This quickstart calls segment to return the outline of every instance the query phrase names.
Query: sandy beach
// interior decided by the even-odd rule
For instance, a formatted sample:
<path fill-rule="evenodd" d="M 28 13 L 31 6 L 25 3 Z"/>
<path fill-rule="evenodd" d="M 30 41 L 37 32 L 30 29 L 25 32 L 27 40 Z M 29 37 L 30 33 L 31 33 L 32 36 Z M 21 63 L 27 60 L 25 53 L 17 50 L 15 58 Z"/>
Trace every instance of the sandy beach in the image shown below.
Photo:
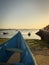
<path fill-rule="evenodd" d="M 37 63 L 37 65 L 49 65 L 49 49 L 45 50 L 39 50 L 41 51 L 37 50 L 36 51 L 32 50 L 32 54 L 33 53 Z"/>
<path fill-rule="evenodd" d="M 38 40 L 28 39 L 24 41 L 28 42 L 27 43 L 30 49 L 34 56 L 37 63 L 37 65 L 49 65 L 49 50 L 47 46 L 46 45 L 44 46 L 37 44 L 39 43 L 43 43 L 45 42 Z M 9 39 L 4 38 L 5 39 L 1 38 L 3 39 L 0 39 L 0 44 L 1 44 Z M 10 58 L 10 60 L 8 62 L 12 60 Z M 19 58 L 19 57 L 18 56 L 18 58 Z"/>
<path fill-rule="evenodd" d="M 37 62 L 37 65 L 49 65 L 49 50 L 46 43 L 44 44 L 44 41 L 40 41 L 40 40 L 31 40 L 31 39 L 30 40 L 26 40 L 26 42 L 30 43 L 30 44 L 28 44 L 35 58 L 36 61 Z M 31 41 L 33 41 L 31 42 Z M 41 44 L 41 45 L 40 45 Z M 45 46 L 44 46 L 45 45 Z"/>

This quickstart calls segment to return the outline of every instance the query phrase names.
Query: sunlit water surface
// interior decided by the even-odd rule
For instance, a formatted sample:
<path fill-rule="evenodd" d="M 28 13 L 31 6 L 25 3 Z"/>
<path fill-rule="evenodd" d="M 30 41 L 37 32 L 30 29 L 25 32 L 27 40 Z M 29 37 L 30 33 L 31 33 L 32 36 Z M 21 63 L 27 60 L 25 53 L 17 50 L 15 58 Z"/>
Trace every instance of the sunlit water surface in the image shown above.
<path fill-rule="evenodd" d="M 24 38 L 25 39 L 41 39 L 38 35 L 34 34 L 40 30 L 34 30 L 36 29 L 32 30 L 34 29 L 26 30 L 22 29 L 24 30 L 10 30 L 6 29 L 8 30 L 0 30 L 0 38 L 10 38 L 14 36 L 14 35 L 18 33 L 18 31 L 20 31 Z M 30 31 L 31 35 L 29 37 L 28 34 Z M 7 33 L 9 34 L 3 34 L 4 32 Z"/>

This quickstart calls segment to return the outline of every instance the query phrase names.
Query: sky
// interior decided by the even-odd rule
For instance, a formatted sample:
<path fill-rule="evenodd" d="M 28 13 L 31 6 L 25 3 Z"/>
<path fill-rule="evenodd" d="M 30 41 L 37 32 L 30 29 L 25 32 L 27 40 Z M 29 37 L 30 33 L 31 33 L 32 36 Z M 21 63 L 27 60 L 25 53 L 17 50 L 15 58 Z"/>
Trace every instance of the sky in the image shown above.
<path fill-rule="evenodd" d="M 10 29 L 8 28 L 15 29 L 35 29 L 33 28 L 37 29 L 40 29 L 46 26 L 47 25 L 49 25 L 49 0 L 0 0 L 0 28 Z"/>

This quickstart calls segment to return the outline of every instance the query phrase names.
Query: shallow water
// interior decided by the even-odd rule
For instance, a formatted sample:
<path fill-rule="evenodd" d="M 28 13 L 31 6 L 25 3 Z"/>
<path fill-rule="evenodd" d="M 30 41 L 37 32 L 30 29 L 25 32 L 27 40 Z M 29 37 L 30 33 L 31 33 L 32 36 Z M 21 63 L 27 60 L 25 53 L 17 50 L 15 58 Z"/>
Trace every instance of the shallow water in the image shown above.
<path fill-rule="evenodd" d="M 10 38 L 14 36 L 16 34 L 18 33 L 16 32 L 20 31 L 22 34 L 25 40 L 26 39 L 41 39 L 38 35 L 34 34 L 40 30 L 34 30 L 36 29 L 32 30 L 34 29 L 26 30 L 22 29 L 24 30 L 10 30 L 6 29 L 8 30 L 0 30 L 0 38 Z M 30 31 L 31 35 L 29 37 L 28 34 Z M 9 33 L 7 34 L 3 34 L 3 32 Z"/>

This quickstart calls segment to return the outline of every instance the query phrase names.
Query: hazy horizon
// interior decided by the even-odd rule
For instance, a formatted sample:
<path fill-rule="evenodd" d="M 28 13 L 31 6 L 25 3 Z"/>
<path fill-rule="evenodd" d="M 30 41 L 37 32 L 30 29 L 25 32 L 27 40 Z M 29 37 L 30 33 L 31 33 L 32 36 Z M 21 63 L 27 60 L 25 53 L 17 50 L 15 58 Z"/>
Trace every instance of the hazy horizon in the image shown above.
<path fill-rule="evenodd" d="M 43 29 L 44 27 L 40 28 L 0 28 L 1 29 L 17 29 L 15 30 L 20 29 Z"/>
<path fill-rule="evenodd" d="M 40 29 L 48 25 L 49 25 L 49 0 L 0 0 L 0 29 Z"/>

